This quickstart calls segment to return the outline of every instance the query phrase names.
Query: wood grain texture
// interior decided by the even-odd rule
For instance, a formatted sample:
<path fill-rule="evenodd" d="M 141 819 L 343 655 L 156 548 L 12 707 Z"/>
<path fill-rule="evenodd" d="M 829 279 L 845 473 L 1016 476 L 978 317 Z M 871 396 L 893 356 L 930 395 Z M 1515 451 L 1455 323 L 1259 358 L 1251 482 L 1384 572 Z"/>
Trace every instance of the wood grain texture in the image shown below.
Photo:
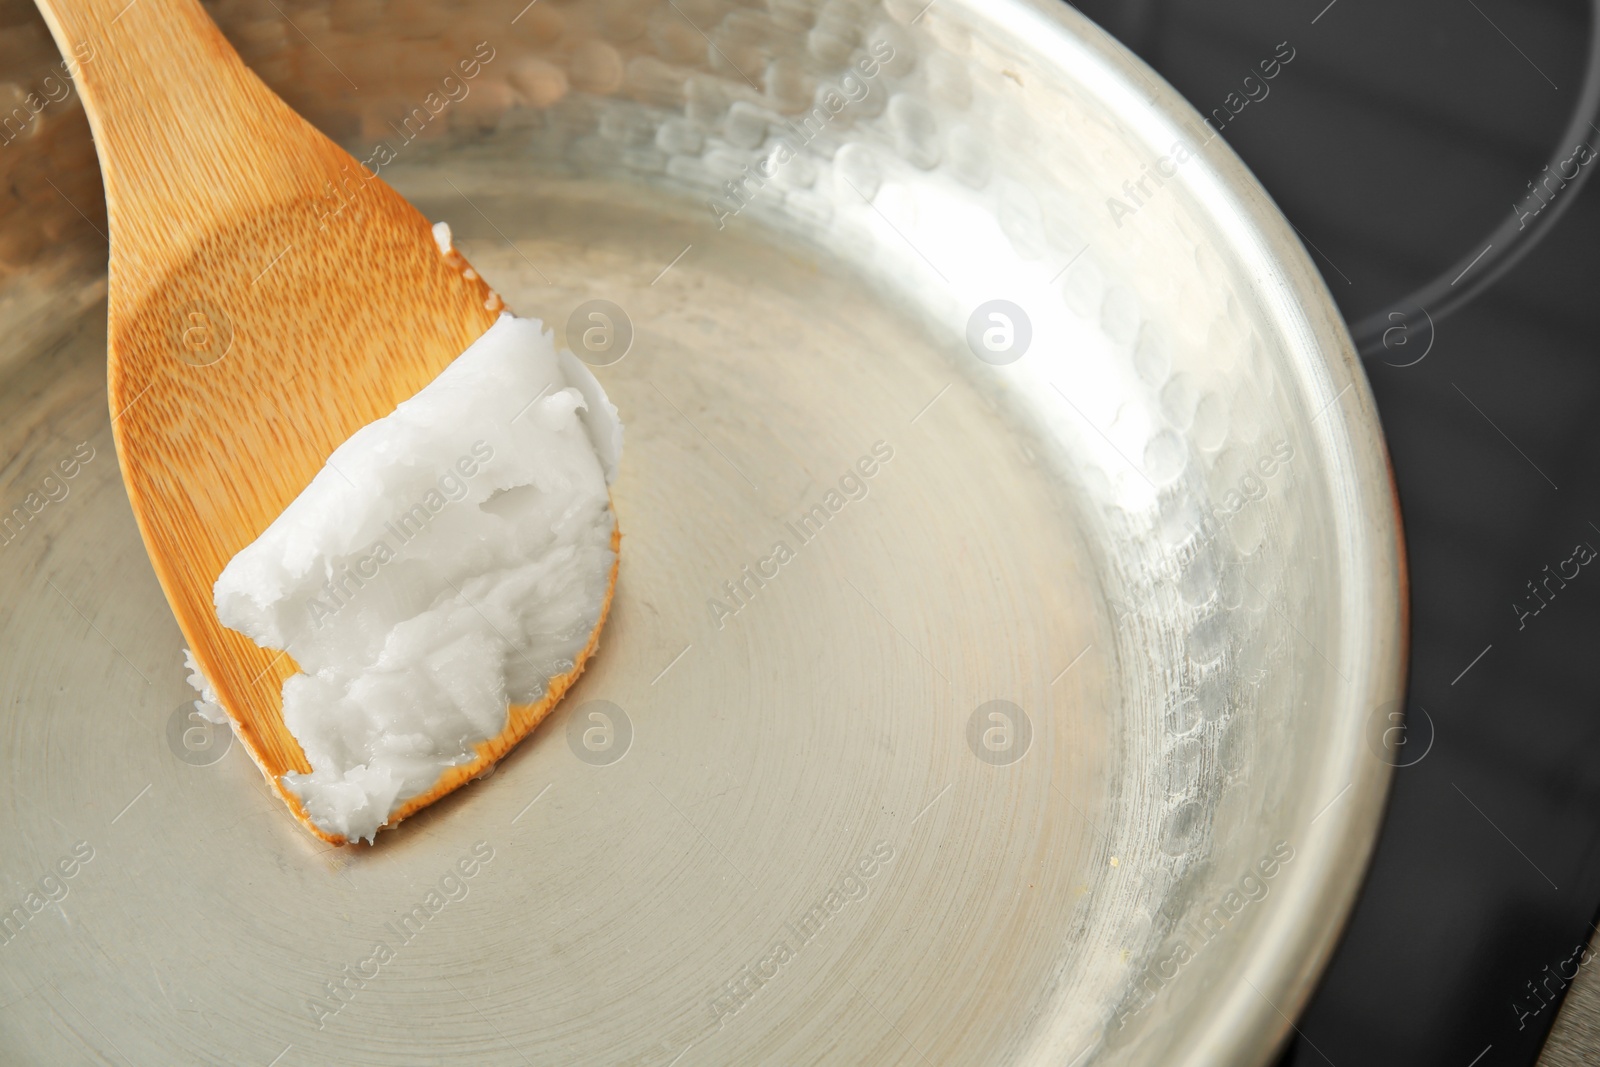
<path fill-rule="evenodd" d="M 315 827 L 279 776 L 311 767 L 281 718 L 281 682 L 299 669 L 289 655 L 265 650 L 217 621 L 212 585 L 230 558 L 257 537 L 308 484 L 338 444 L 421 389 L 492 324 L 503 304 L 457 253 L 441 256 L 428 223 L 409 203 L 289 108 L 246 67 L 195 0 L 37 0 L 63 55 L 91 54 L 76 76 L 104 175 L 110 237 L 108 393 L 120 468 L 152 564 L 196 660 L 217 691 L 239 737 L 280 797 L 313 834 L 336 844 L 344 841 Z M 449 771 L 434 790 L 398 811 L 395 821 L 471 779 L 531 730 L 584 668 L 605 613 L 571 673 L 553 680 L 545 701 L 512 711 L 505 734 L 481 746 L 478 761 Z"/>

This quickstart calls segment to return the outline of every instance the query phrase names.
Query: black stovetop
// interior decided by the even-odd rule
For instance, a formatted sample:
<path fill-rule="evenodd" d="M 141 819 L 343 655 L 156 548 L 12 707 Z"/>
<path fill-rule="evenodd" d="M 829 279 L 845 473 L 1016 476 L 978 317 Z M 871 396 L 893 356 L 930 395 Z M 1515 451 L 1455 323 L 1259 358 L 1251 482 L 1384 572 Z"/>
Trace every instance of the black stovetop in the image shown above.
<path fill-rule="evenodd" d="M 1367 883 L 1339 948 L 1281 1065 L 1493 1067 L 1534 1064 L 1600 900 L 1600 690 L 1591 671 L 1600 658 L 1600 567 L 1585 565 L 1600 543 L 1600 290 L 1600 184 L 1569 193 L 1558 181 L 1534 188 L 1573 111 L 1584 75 L 1590 12 L 1584 2 L 1471 0 L 1082 0 L 1081 9 L 1130 46 L 1203 110 L 1224 101 L 1261 58 L 1288 41 L 1297 58 L 1222 130 L 1299 231 L 1348 319 L 1363 319 L 1481 248 L 1493 228 L 1571 196 L 1564 215 L 1515 268 L 1416 344 L 1379 353 L 1365 361 L 1389 442 L 1402 506 L 1411 574 L 1412 643 L 1407 744 Z"/>

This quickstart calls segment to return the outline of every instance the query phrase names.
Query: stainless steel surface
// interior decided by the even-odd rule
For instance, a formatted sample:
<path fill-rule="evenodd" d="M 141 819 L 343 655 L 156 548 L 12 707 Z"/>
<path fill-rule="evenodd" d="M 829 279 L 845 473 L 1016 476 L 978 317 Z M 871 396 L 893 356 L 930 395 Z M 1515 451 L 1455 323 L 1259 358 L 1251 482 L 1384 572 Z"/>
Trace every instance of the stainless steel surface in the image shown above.
<path fill-rule="evenodd" d="M 1538 1067 L 1583 1067 L 1600 1061 L 1600 978 L 1593 963 L 1600 952 L 1600 934 L 1586 942 L 1573 945 L 1568 956 L 1551 964 L 1537 975 L 1525 980 L 1535 987 L 1518 989 L 1510 1007 L 1518 1021 L 1526 1026 L 1543 1025 L 1551 1011 L 1557 1012 L 1538 1061 Z"/>
<path fill-rule="evenodd" d="M 560 327 L 589 299 L 617 304 L 635 331 L 627 357 L 598 371 L 629 426 L 616 500 L 625 536 L 617 602 L 594 666 L 560 709 L 493 774 L 366 847 L 327 850 L 293 824 L 239 748 L 189 729 L 178 634 L 147 564 L 114 467 L 103 383 L 103 283 L 82 186 L 72 102 L 51 105 L 37 134 L 0 149 L 17 206 L 3 220 L 0 504 L 31 516 L 0 552 L 1 907 L 24 909 L 0 946 L 0 1060 L 9 1063 L 943 1063 L 1250 1064 L 1270 1056 L 1323 964 L 1364 869 L 1389 777 L 1385 716 L 1402 690 L 1403 571 L 1386 461 L 1371 398 L 1329 295 L 1286 224 L 1221 141 L 1172 161 L 1195 116 L 1168 88 L 1067 7 L 1022 3 L 583 3 L 296 6 L 291 29 L 269 5 L 221 4 L 219 18 L 267 78 L 365 157 L 478 40 L 495 47 L 472 87 L 381 173 L 438 219 L 515 308 Z M 786 135 L 804 148 L 735 213 L 724 184 Z M 1022 309 L 1032 340 L 1012 363 L 982 347 L 988 300 Z M 833 115 L 826 89 L 881 42 L 894 56 L 852 85 Z M 813 137 L 795 131 L 813 99 L 826 109 Z M 1127 193 L 1156 164 L 1173 175 Z M 80 441 L 94 457 L 64 471 Z"/>

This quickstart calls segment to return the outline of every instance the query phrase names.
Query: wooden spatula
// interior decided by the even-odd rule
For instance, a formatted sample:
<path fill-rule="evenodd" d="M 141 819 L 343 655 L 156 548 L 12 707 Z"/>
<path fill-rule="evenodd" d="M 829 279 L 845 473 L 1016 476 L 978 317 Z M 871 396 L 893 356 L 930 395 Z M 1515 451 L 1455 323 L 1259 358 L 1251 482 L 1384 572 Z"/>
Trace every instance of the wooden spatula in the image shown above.
<path fill-rule="evenodd" d="M 37 0 L 63 54 L 89 56 L 76 75 L 103 171 L 110 229 L 108 386 L 114 436 L 127 492 L 154 568 L 190 647 L 229 713 L 238 736 L 284 801 L 313 833 L 336 844 L 343 840 L 317 828 L 278 778 L 311 767 L 281 718 L 281 685 L 297 665 L 218 623 L 212 586 L 227 561 L 274 520 L 346 438 L 421 389 L 495 321 L 502 302 L 457 254 L 442 255 L 427 220 L 404 199 L 289 108 L 247 68 L 196 0 Z M 471 779 L 532 729 L 582 670 L 594 637 L 582 657 L 538 705 L 513 708 L 505 734 L 481 746 L 478 761 L 452 769 L 435 789 L 397 811 L 391 823 Z"/>

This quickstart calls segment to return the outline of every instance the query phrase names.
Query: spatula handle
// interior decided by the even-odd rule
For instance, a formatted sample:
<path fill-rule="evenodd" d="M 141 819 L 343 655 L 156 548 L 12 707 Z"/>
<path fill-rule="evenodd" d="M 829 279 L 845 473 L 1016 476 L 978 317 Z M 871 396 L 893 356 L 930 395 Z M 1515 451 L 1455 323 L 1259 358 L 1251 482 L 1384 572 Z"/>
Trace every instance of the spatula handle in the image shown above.
<path fill-rule="evenodd" d="M 217 220 L 263 202 L 312 195 L 306 176 L 323 140 L 252 73 L 196 0 L 36 0 L 71 71 L 89 119 L 104 176 L 112 246 L 112 285 L 143 285 L 217 226 Z"/>

